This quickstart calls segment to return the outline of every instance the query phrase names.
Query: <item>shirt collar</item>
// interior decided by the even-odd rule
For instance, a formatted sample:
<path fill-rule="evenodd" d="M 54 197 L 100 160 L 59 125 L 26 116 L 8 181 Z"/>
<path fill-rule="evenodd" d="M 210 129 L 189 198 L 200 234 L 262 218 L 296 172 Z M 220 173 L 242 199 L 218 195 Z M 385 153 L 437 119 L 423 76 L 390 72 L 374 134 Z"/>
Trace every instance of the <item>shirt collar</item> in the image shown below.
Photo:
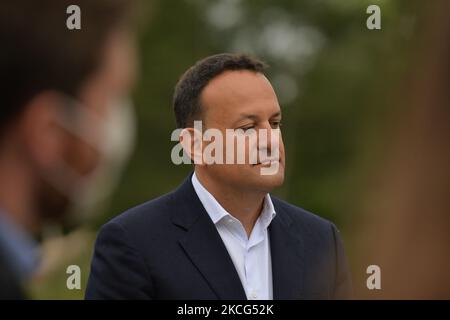
<path fill-rule="evenodd" d="M 273 203 L 269 194 L 266 194 L 262 211 L 260 217 L 264 227 L 267 228 L 270 224 L 274 217 L 275 217 L 276 213 Z"/>
<path fill-rule="evenodd" d="M 225 210 L 214 197 L 200 182 L 196 176 L 195 172 L 194 172 L 191 179 L 194 189 L 199 198 L 214 224 L 216 224 L 225 217 L 231 217 L 235 219 L 232 215 Z M 269 194 L 266 194 L 264 201 L 264 205 L 259 218 L 266 229 L 269 226 L 276 214 L 273 203 Z"/>

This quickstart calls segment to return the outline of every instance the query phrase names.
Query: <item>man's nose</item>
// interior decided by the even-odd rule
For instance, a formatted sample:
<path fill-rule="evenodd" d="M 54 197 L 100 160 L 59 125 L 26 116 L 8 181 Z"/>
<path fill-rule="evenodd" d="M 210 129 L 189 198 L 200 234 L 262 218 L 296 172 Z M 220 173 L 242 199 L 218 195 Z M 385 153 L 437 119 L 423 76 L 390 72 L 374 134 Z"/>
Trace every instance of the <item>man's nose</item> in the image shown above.
<path fill-rule="evenodd" d="M 259 130 L 258 135 L 258 145 L 259 149 L 268 149 L 268 151 L 270 151 L 272 146 L 272 142 L 271 140 L 273 139 L 272 135 L 275 134 L 269 122 L 264 122 L 266 123 L 263 123 Z"/>

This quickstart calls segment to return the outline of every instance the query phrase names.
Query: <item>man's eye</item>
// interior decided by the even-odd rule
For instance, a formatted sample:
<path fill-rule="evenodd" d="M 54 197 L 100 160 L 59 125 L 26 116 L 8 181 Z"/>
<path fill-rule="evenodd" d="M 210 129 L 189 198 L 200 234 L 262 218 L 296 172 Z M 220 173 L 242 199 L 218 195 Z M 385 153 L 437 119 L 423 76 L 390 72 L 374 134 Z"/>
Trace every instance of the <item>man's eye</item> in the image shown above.
<path fill-rule="evenodd" d="M 247 130 L 253 129 L 256 127 L 252 125 L 253 126 L 241 127 L 240 129 L 244 130 L 245 131 L 249 131 Z"/>
<path fill-rule="evenodd" d="M 282 124 L 281 125 L 281 121 L 274 121 L 271 123 L 271 127 L 274 129 L 280 128 Z"/>

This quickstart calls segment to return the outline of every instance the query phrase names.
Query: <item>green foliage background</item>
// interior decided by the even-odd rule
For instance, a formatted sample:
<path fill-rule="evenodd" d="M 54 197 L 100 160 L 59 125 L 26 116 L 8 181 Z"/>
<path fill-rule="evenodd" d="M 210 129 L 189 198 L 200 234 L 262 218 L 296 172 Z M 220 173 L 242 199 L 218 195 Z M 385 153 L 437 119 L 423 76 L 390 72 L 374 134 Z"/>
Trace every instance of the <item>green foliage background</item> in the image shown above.
<path fill-rule="evenodd" d="M 221 52 L 245 52 L 257 55 L 271 66 L 269 74 L 279 94 L 283 112 L 283 133 L 287 155 L 287 178 L 284 186 L 274 193 L 290 202 L 335 222 L 349 244 L 357 224 L 361 197 L 369 187 L 366 177 L 384 150 L 384 141 L 389 138 L 389 118 L 392 113 L 392 99 L 411 58 L 411 49 L 419 26 L 417 18 L 426 3 L 415 0 L 366 1 L 361 0 L 154 0 L 144 6 L 138 40 L 140 48 L 140 76 L 135 93 L 135 100 L 138 123 L 138 141 L 136 149 L 110 204 L 92 227 L 94 231 L 109 219 L 130 207 L 156 197 L 175 188 L 193 168 L 185 165 L 175 166 L 169 158 L 174 143 L 170 141 L 170 135 L 175 126 L 171 105 L 173 89 L 180 75 L 196 61 L 206 56 Z M 52 298 L 75 299 L 83 297 L 83 290 L 74 292 L 65 289 L 65 266 L 49 275 L 47 281 L 40 281 L 32 290 L 35 298 Z M 366 7 L 371 4 L 380 5 L 382 17 L 382 30 L 367 30 L 366 25 Z M 93 237 L 91 237 L 83 252 L 71 261 L 82 266 L 84 284 L 87 280 Z M 352 260 L 353 245 L 348 244 L 347 253 Z"/>

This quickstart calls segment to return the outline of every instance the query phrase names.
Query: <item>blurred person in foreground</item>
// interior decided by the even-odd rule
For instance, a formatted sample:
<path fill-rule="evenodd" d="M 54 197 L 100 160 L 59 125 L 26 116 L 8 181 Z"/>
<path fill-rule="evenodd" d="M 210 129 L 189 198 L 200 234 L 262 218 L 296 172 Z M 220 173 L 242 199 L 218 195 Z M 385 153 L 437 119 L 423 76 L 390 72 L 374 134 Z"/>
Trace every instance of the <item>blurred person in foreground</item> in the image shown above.
<path fill-rule="evenodd" d="M 225 131 L 256 134 L 264 131 L 279 137 L 277 145 L 259 138 L 256 145 L 245 139 L 245 156 L 249 150 L 270 149 L 271 157 L 261 158 L 259 152 L 257 162 L 234 163 L 196 162 L 194 171 L 175 191 L 125 212 L 102 227 L 97 239 L 86 295 L 87 299 L 236 299 L 240 300 L 303 299 L 344 299 L 350 296 L 350 278 L 340 234 L 332 223 L 270 195 L 271 191 L 283 183 L 285 158 L 280 129 L 281 111 L 276 94 L 265 74 L 265 64 L 246 55 L 221 54 L 205 58 L 186 71 L 176 86 L 174 97 L 174 110 L 182 146 L 191 159 L 199 159 L 198 146 L 209 147 L 212 141 L 200 138 L 203 129 L 196 130 L 194 121 L 201 121 L 206 132 L 213 129 L 225 136 Z M 270 174 L 265 175 L 261 172 L 272 167 L 276 169 Z M 224 143 L 223 155 L 230 155 L 228 146 Z"/>
<path fill-rule="evenodd" d="M 26 298 L 25 286 L 39 266 L 39 252 L 37 240 L 45 225 L 65 223 L 68 215 L 85 197 L 100 170 L 114 157 L 117 161 L 121 142 L 129 129 L 124 121 L 129 111 L 122 102 L 128 96 L 134 76 L 134 46 L 129 27 L 131 11 L 130 0 L 76 0 L 72 1 L 56 0 L 31 1 L 27 0 L 5 0 L 0 2 L 0 71 L 2 95 L 2 105 L 0 109 L 0 299 L 19 299 Z M 76 4 L 81 10 L 81 30 L 69 30 L 66 25 L 68 6 Z"/>
<path fill-rule="evenodd" d="M 393 119 L 397 120 L 389 135 L 389 150 L 385 151 L 386 158 L 379 164 L 375 188 L 368 197 L 369 209 L 365 221 L 367 227 L 359 229 L 364 232 L 357 243 L 361 243 L 358 265 L 361 272 L 365 271 L 367 266 L 374 264 L 380 266 L 380 290 L 367 290 L 366 283 L 367 274 L 361 274 L 356 289 L 357 297 L 373 299 L 450 299 L 450 89 L 450 1 L 443 0 L 431 2 L 417 22 L 420 27 L 420 33 L 417 39 L 417 51 L 408 73 L 409 78 L 406 85 L 406 90 L 401 90 L 396 106 L 400 106 Z"/>

